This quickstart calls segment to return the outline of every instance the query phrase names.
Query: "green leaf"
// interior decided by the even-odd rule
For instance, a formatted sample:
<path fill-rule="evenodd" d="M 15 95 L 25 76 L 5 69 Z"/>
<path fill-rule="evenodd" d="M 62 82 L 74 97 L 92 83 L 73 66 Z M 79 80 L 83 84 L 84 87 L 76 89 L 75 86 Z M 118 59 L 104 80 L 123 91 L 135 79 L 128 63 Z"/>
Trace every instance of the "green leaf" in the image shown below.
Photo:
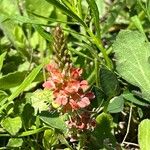
<path fill-rule="evenodd" d="M 0 102 L 8 96 L 9 95 L 5 92 L 0 90 Z"/>
<path fill-rule="evenodd" d="M 7 100 L 8 95 L 7 94 L 6 92 L 0 90 L 0 106 L 2 106 Z M 0 111 L 0 113 L 1 113 L 1 112 Z"/>
<path fill-rule="evenodd" d="M 149 106 L 149 104 L 148 104 L 144 101 L 135 97 L 132 93 L 128 92 L 124 92 L 122 95 L 124 99 L 138 105 L 145 106 Z"/>
<path fill-rule="evenodd" d="M 19 72 L 18 71 L 16 72 L 10 73 L 6 75 L 1 77 L 0 80 L 0 89 L 8 89 L 18 86 L 20 84 L 21 84 L 24 79 L 26 74 L 27 74 L 27 71 Z"/>
<path fill-rule="evenodd" d="M 3 64 L 4 58 L 5 60 L 6 52 L 4 52 L 4 53 L 0 55 L 0 71 L 1 71 Z"/>
<path fill-rule="evenodd" d="M 66 132 L 67 130 L 66 124 L 65 124 L 64 120 L 64 116 L 59 116 L 59 114 L 55 113 L 51 113 L 47 111 L 44 111 L 40 113 L 40 119 L 45 123 L 53 128 L 56 128 L 61 130 L 62 131 Z"/>
<path fill-rule="evenodd" d="M 10 138 L 8 142 L 7 147 L 15 148 L 16 147 L 21 147 L 23 143 L 23 139 L 21 138 Z"/>
<path fill-rule="evenodd" d="M 53 97 L 52 91 L 48 90 L 38 90 L 34 92 L 31 97 L 32 106 L 34 107 L 35 111 L 36 114 L 39 110 L 39 112 L 46 110 L 45 111 L 49 109 L 49 105 L 52 101 Z"/>
<path fill-rule="evenodd" d="M 47 1 L 41 0 L 33 0 L 35 1 L 31 0 L 26 0 L 25 2 L 25 6 L 28 12 L 29 12 L 29 16 L 31 16 L 32 20 L 34 18 L 36 17 L 32 15 L 32 17 L 31 14 L 31 12 L 34 13 L 47 17 L 49 17 L 51 14 L 53 10 L 54 9 L 52 5 L 49 5 Z M 48 21 L 46 21 L 38 18 L 40 21 L 40 23 L 44 23 Z"/>
<path fill-rule="evenodd" d="M 101 38 L 100 32 L 100 28 L 99 15 L 99 11 L 96 3 L 95 0 L 87 0 L 88 3 L 92 12 L 92 18 L 94 18 L 94 21 L 97 33 L 98 38 Z"/>
<path fill-rule="evenodd" d="M 143 33 L 144 37 L 145 35 L 145 33 L 141 22 L 137 15 L 133 16 L 131 19 L 132 21 L 140 32 Z"/>
<path fill-rule="evenodd" d="M 21 115 L 24 127 L 27 129 L 31 127 L 33 118 L 34 118 L 34 109 L 31 105 L 31 104 L 28 103 L 24 106 L 23 111 Z"/>
<path fill-rule="evenodd" d="M 148 119 L 143 120 L 139 125 L 138 132 L 138 140 L 140 147 L 141 150 L 150 150 L 150 142 L 149 144 L 150 140 L 150 120 Z"/>
<path fill-rule="evenodd" d="M 99 88 L 95 86 L 94 86 L 92 90 L 94 92 L 95 96 L 95 98 L 92 102 L 92 106 L 96 108 L 101 107 L 103 104 L 105 96 L 102 90 Z"/>
<path fill-rule="evenodd" d="M 22 83 L 17 89 L 13 94 L 12 92 L 12 94 L 8 99 L 8 101 L 11 101 L 15 98 L 22 92 L 23 92 L 26 87 L 32 83 L 32 82 L 38 74 L 42 68 L 43 66 L 44 65 L 39 65 L 39 66 L 32 70 L 32 71 L 26 78 Z"/>
<path fill-rule="evenodd" d="M 100 70 L 100 82 L 102 89 L 106 95 L 109 99 L 113 97 L 119 93 L 119 84 L 118 80 L 116 76 L 113 72 L 108 69 L 104 67 L 103 66 Z"/>
<path fill-rule="evenodd" d="M 58 139 L 57 135 L 54 130 L 50 129 L 46 130 L 45 130 L 43 138 L 43 141 L 42 141 L 45 148 L 47 149 L 57 144 L 58 144 Z"/>
<path fill-rule="evenodd" d="M 38 33 L 45 39 L 51 42 L 52 42 L 52 37 L 50 33 L 49 34 L 45 32 L 43 28 L 42 27 L 38 25 L 34 25 L 35 31 L 36 29 Z"/>
<path fill-rule="evenodd" d="M 124 100 L 122 95 L 115 97 L 110 100 L 107 110 L 111 113 L 117 113 L 122 111 L 124 107 Z"/>
<path fill-rule="evenodd" d="M 14 136 L 15 135 L 18 133 L 22 126 L 22 122 L 20 117 L 18 116 L 19 117 L 12 118 L 8 117 L 3 120 L 1 124 L 4 129 L 12 135 Z"/>
<path fill-rule="evenodd" d="M 149 102 L 150 100 L 150 75 L 150 61 L 149 63 L 150 55 L 150 45 L 146 40 L 142 33 L 135 31 L 134 31 L 125 30 L 120 32 L 113 46 L 113 49 L 115 53 L 116 61 L 117 68 L 116 68 L 122 78 L 126 80 L 130 83 L 140 88 L 142 92 L 143 98 L 146 98 Z"/>
<path fill-rule="evenodd" d="M 110 114 L 103 113 L 99 115 L 98 115 L 96 119 L 97 125 L 93 133 L 92 133 L 94 137 L 95 141 L 94 142 L 94 146 L 98 145 L 96 146 L 99 148 L 104 148 L 105 146 L 105 144 L 103 144 L 107 141 L 106 140 L 113 145 L 115 144 L 115 138 L 112 134 L 111 132 L 112 128 L 112 122 L 113 124 L 112 118 Z M 109 149 L 108 146 L 107 148 Z"/>
<path fill-rule="evenodd" d="M 57 0 L 45 0 L 48 2 L 58 8 L 65 13 L 75 19 L 85 27 L 86 27 L 86 25 L 83 21 L 83 20 L 79 18 L 76 14 L 67 8 Z"/>

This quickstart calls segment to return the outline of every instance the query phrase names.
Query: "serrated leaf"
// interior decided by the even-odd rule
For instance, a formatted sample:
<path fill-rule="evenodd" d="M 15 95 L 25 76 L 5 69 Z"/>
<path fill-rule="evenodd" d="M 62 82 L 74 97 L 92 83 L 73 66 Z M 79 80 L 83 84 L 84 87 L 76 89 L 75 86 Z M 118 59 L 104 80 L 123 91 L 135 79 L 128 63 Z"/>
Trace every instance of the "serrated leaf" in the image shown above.
<path fill-rule="evenodd" d="M 150 142 L 149 144 L 150 140 L 150 120 L 148 119 L 143 120 L 139 125 L 138 132 L 138 140 L 140 147 L 141 150 L 150 150 Z"/>
<path fill-rule="evenodd" d="M 40 113 L 40 119 L 45 123 L 50 126 L 54 128 L 60 129 L 62 131 L 66 132 L 67 128 L 64 120 L 64 116 L 59 116 L 59 114 L 55 113 L 51 113 L 47 111 L 44 111 Z"/>
<path fill-rule="evenodd" d="M 108 111 L 111 113 L 117 113 L 122 111 L 124 107 L 124 100 L 122 95 L 115 97 L 110 100 L 107 110 Z"/>
<path fill-rule="evenodd" d="M 8 142 L 7 147 L 15 148 L 16 147 L 21 147 L 23 143 L 23 139 L 21 138 L 10 138 Z"/>
<path fill-rule="evenodd" d="M 20 117 L 18 116 L 19 117 L 12 118 L 8 117 L 2 121 L 1 126 L 2 124 L 2 127 L 12 135 L 16 135 L 18 133 L 22 126 L 22 122 Z"/>
<path fill-rule="evenodd" d="M 50 109 L 49 108 L 49 105 L 47 104 L 50 104 L 52 102 L 53 96 L 51 91 L 49 90 L 38 90 L 34 92 L 31 97 L 32 106 L 34 107 L 36 114 L 38 110 L 40 112 L 46 110 Z"/>
<path fill-rule="evenodd" d="M 115 53 L 116 60 L 117 70 L 122 78 L 126 80 L 130 83 L 134 85 L 139 87 L 141 89 L 143 97 L 150 101 L 150 76 L 150 65 L 149 61 L 150 55 L 150 44 L 147 42 L 146 41 L 145 37 L 143 34 L 136 31 L 124 30 L 125 31 L 121 31 L 117 37 L 116 41 L 114 42 L 113 49 Z"/>

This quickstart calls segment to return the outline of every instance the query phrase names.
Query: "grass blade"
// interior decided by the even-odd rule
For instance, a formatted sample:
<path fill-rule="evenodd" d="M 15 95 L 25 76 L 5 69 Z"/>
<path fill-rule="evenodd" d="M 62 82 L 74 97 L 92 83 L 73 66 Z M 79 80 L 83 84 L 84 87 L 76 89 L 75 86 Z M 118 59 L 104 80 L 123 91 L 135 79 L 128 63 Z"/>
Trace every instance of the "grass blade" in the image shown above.
<path fill-rule="evenodd" d="M 12 94 L 8 99 L 9 102 L 13 100 L 15 98 L 22 92 L 23 92 L 26 87 L 31 83 L 32 83 L 32 82 L 35 78 L 41 69 L 42 69 L 43 65 L 39 65 L 39 66 L 32 70 L 32 71 L 26 78 L 22 83 L 17 89 L 13 94 L 12 92 Z"/>
<path fill-rule="evenodd" d="M 55 6 L 71 17 L 75 19 L 80 23 L 86 28 L 87 28 L 87 27 L 83 20 L 79 18 L 76 14 L 67 8 L 58 1 L 56 0 L 46 0 L 47 2 Z"/>
<path fill-rule="evenodd" d="M 100 32 L 100 28 L 99 17 L 99 11 L 96 3 L 95 0 L 87 0 L 87 4 L 88 3 L 90 8 L 92 12 L 92 16 L 94 19 L 94 21 L 97 33 L 98 38 L 101 38 Z"/>
<path fill-rule="evenodd" d="M 5 52 L 1 54 L 0 57 L 0 71 L 1 71 L 3 64 L 4 58 L 5 60 L 6 52 Z"/>

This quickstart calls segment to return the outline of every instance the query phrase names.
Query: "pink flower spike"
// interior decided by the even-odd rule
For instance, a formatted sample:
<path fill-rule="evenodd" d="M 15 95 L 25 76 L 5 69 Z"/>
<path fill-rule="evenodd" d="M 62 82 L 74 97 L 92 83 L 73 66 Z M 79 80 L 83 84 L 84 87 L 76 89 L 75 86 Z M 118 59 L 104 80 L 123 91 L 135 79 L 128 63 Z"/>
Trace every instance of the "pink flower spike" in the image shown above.
<path fill-rule="evenodd" d="M 75 79 L 77 79 L 81 76 L 82 72 L 82 69 L 78 68 L 72 68 L 71 71 L 71 77 Z"/>
<path fill-rule="evenodd" d="M 80 87 L 84 90 L 86 90 L 89 86 L 88 87 L 88 82 L 86 80 L 82 80 L 80 83 Z"/>
<path fill-rule="evenodd" d="M 72 98 L 69 102 L 69 103 L 73 110 L 75 110 L 79 109 L 79 107 L 77 103 L 76 104 L 76 100 L 75 102 Z"/>
<path fill-rule="evenodd" d="M 90 102 L 89 98 L 85 97 L 84 97 L 81 99 L 82 100 L 76 103 L 80 106 L 79 107 L 83 108 L 88 106 L 89 104 L 90 106 Z"/>
<path fill-rule="evenodd" d="M 65 91 L 69 92 L 70 93 L 78 92 L 78 90 L 80 87 L 80 82 L 76 80 L 74 81 L 72 81 L 68 82 L 67 86 L 65 87 Z"/>
<path fill-rule="evenodd" d="M 61 95 L 59 96 L 55 99 L 55 102 L 60 105 L 66 105 L 68 103 L 68 99 L 65 95 Z"/>
<path fill-rule="evenodd" d="M 68 102 L 67 94 L 66 96 L 63 92 L 64 91 L 60 91 L 55 100 L 56 103 L 60 105 L 66 105 Z"/>
<path fill-rule="evenodd" d="M 57 68 L 57 64 L 55 63 L 50 63 L 52 64 L 48 64 L 46 67 L 47 71 L 51 72 Z"/>
<path fill-rule="evenodd" d="M 50 81 L 46 81 L 45 84 L 44 82 L 42 86 L 47 89 L 55 89 L 55 85 L 53 81 L 49 80 Z"/>

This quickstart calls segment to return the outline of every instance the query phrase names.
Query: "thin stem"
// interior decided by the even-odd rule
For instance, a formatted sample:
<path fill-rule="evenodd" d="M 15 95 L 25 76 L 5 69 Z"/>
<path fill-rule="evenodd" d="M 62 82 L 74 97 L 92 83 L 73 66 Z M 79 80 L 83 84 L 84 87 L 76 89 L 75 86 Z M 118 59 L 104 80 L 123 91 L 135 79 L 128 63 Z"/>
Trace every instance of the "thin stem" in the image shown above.
<path fill-rule="evenodd" d="M 106 52 L 106 50 L 103 46 L 101 39 L 99 39 L 91 32 L 89 28 L 86 29 L 86 30 L 93 39 L 94 44 L 95 44 L 102 53 L 108 67 L 108 68 L 112 69 L 112 65 L 110 60 Z"/>
<path fill-rule="evenodd" d="M 131 120 L 132 114 L 132 109 L 133 107 L 131 103 L 130 109 L 128 123 L 127 130 L 123 140 L 121 144 L 122 146 L 124 144 L 127 137 L 129 133 Z"/>
<path fill-rule="evenodd" d="M 99 87 L 100 87 L 99 74 L 99 64 L 97 60 L 96 58 L 94 62 L 95 62 L 95 72 L 96 82 L 96 86 Z"/>
<path fill-rule="evenodd" d="M 131 145 L 138 147 L 139 147 L 139 145 L 135 143 L 128 142 L 124 142 L 124 144 Z"/>

